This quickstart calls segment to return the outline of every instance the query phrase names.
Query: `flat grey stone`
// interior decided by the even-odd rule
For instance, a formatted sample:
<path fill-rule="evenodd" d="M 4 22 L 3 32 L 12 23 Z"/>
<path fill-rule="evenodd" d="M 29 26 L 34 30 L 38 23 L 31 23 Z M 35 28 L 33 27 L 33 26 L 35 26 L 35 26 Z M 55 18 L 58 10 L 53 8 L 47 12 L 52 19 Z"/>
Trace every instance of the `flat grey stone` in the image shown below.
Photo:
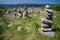
<path fill-rule="evenodd" d="M 45 24 L 44 25 L 42 22 L 41 27 L 49 27 L 49 25 Z"/>
<path fill-rule="evenodd" d="M 51 9 L 46 9 L 44 10 L 52 13 L 53 13 L 53 10 Z"/>
<path fill-rule="evenodd" d="M 55 32 L 51 31 L 47 32 L 43 32 L 41 29 L 37 31 L 40 31 L 38 32 L 49 37 L 55 37 Z"/>
<path fill-rule="evenodd" d="M 41 20 L 43 23 L 43 21 L 47 23 L 53 24 L 54 22 L 51 20 L 46 19 L 44 16 Z"/>

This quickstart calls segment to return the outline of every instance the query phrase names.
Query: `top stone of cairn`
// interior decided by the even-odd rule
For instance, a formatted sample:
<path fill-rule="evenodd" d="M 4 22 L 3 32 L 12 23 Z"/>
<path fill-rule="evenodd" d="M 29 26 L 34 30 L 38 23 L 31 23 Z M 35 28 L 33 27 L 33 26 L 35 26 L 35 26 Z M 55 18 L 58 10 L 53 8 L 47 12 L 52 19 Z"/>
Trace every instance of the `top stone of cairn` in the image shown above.
<path fill-rule="evenodd" d="M 49 6 L 51 5 L 46 5 L 45 7 L 46 9 L 51 7 Z"/>

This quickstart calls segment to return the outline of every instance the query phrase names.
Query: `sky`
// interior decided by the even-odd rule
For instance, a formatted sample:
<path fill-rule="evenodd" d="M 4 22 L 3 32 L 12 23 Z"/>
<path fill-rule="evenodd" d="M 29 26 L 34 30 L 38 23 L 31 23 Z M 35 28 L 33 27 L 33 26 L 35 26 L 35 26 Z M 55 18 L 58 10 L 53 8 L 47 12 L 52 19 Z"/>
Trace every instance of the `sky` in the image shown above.
<path fill-rule="evenodd" d="M 60 4 L 60 0 L 0 0 L 0 4 Z"/>

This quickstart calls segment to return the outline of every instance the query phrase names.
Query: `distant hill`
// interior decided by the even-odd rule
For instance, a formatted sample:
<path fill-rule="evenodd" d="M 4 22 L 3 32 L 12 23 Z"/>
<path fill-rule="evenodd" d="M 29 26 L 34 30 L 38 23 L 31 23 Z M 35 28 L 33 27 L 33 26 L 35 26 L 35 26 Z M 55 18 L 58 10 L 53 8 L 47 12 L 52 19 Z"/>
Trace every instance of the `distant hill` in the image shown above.
<path fill-rule="evenodd" d="M 13 8 L 21 6 L 22 7 L 23 6 L 30 7 L 34 6 L 35 7 L 39 6 L 50 5 L 57 5 L 55 4 L 0 4 L 0 7 L 11 8 Z"/>

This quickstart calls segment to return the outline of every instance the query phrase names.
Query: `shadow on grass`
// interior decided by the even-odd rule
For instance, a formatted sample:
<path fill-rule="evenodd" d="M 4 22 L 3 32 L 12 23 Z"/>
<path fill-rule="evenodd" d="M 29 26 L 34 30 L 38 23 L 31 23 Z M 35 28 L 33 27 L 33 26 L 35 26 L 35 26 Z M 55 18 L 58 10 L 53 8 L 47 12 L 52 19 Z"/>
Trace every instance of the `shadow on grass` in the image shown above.
<path fill-rule="evenodd" d="M 60 32 L 60 27 L 57 27 L 53 29 L 53 31 L 58 32 Z"/>

